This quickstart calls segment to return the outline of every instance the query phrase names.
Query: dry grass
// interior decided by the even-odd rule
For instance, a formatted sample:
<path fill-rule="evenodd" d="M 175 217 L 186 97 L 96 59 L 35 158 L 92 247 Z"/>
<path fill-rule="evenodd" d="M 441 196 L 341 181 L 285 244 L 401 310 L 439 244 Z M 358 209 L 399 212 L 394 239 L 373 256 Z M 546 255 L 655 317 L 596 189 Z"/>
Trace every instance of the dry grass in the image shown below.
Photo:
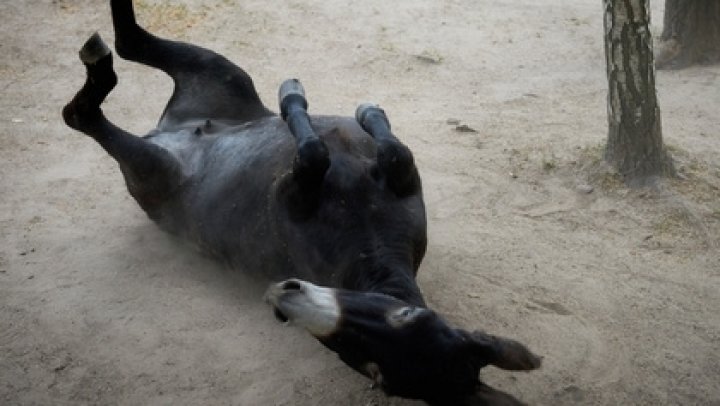
<path fill-rule="evenodd" d="M 204 21 L 207 17 L 207 11 L 203 9 L 190 9 L 187 5 L 180 3 L 167 0 L 156 1 L 150 0 L 137 0 L 135 3 L 136 12 L 140 25 L 144 27 L 149 31 L 164 36 L 183 37 L 187 29 L 191 28 Z"/>

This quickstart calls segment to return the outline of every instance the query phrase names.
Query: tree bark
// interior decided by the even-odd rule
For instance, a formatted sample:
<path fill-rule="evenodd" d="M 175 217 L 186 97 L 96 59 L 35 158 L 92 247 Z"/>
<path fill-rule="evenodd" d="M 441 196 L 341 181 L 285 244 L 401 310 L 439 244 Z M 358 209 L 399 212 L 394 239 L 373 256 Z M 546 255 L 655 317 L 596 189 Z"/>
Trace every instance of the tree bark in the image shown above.
<path fill-rule="evenodd" d="M 720 0 L 666 0 L 663 32 L 661 36 L 663 42 L 658 53 L 657 64 L 658 69 L 678 69 L 694 64 L 707 64 L 720 62 Z"/>
<path fill-rule="evenodd" d="M 648 27 L 650 18 L 648 0 L 604 0 L 605 14 L 605 46 L 609 89 L 607 102 L 609 127 L 608 140 L 605 151 L 605 160 L 621 174 L 627 183 L 633 185 L 642 185 L 660 176 L 674 174 L 673 163 L 663 147 L 660 112 L 657 101 L 655 86 L 655 76 L 652 37 Z"/>

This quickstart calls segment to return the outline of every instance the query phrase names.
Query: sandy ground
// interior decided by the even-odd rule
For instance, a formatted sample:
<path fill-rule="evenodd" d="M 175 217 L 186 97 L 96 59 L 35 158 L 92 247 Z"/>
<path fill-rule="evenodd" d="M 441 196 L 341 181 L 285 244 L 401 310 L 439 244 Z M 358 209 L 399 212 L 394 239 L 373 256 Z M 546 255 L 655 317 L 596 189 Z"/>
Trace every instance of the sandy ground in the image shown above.
<path fill-rule="evenodd" d="M 430 304 L 459 326 L 482 329 L 520 339 L 546 358 L 542 369 L 526 375 L 487 368 L 483 379 L 533 404 L 556 405 L 587 404 L 720 404 L 720 67 L 700 67 L 657 75 L 665 136 L 684 178 L 654 190 L 628 190 L 596 165 L 606 135 L 605 82 L 601 7 L 595 0 L 523 0 L 307 1 L 223 0 L 162 2 L 145 0 L 138 3 L 139 20 L 156 32 L 214 48 L 247 69 L 267 104 L 273 108 L 278 84 L 289 76 L 302 78 L 314 113 L 351 115 L 359 101 L 381 102 L 390 116 L 396 133 L 413 149 L 425 184 L 430 244 L 418 278 Z M 108 3 L 100 0 L 0 1 L 0 327 L 0 404 L 412 405 L 417 403 L 385 398 L 302 331 L 280 326 L 260 299 L 265 286 L 219 266 L 156 228 L 128 195 L 116 164 L 91 140 L 65 127 L 59 111 L 84 82 L 84 69 L 77 59 L 78 46 L 95 30 L 112 40 Z M 117 59 L 120 83 L 103 108 L 114 122 L 140 135 L 152 128 L 172 88 L 169 79 L 148 68 Z M 661 21 L 661 1 L 653 1 L 655 19 Z M 464 124 L 477 132 L 456 130 Z"/>

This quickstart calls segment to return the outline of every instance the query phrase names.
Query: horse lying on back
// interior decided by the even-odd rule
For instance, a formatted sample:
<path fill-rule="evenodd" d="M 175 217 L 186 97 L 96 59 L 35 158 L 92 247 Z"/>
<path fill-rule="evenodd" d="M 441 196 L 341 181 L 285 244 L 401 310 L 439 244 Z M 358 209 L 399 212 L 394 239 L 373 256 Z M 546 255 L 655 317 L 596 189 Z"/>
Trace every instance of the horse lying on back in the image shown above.
<path fill-rule="evenodd" d="M 378 106 L 360 105 L 354 118 L 308 115 L 303 88 L 297 80 L 286 81 L 279 91 L 280 117 L 268 110 L 259 99 L 250 76 L 227 59 L 207 49 L 154 37 L 136 24 L 131 0 L 112 0 L 111 4 L 117 52 L 121 57 L 163 70 L 174 80 L 175 88 L 156 129 L 144 137 L 134 136 L 111 123 L 102 113 L 101 103 L 117 83 L 110 50 L 96 33 L 81 48 L 80 57 L 87 70 L 87 82 L 62 112 L 67 125 L 92 137 L 118 162 L 131 195 L 161 228 L 186 238 L 235 268 L 256 272 L 272 280 L 292 278 L 270 286 L 266 297 L 280 321 L 290 320 L 307 330 L 355 370 L 369 377 L 388 395 L 425 400 L 432 405 L 517 404 L 517 400 L 480 382 L 478 373 L 486 364 L 512 370 L 530 370 L 540 367 L 540 359 L 518 342 L 480 332 L 454 328 L 427 307 L 414 278 L 426 249 L 426 220 L 420 179 L 411 151 L 392 134 L 388 118 Z"/>

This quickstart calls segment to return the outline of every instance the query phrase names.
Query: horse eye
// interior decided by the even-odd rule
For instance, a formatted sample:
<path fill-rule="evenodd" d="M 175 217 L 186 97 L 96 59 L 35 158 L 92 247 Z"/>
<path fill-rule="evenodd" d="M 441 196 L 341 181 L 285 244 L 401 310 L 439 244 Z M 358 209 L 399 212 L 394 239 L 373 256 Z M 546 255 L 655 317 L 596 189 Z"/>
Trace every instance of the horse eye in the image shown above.
<path fill-rule="evenodd" d="M 406 306 L 391 312 L 389 319 L 390 324 L 395 327 L 399 327 L 413 321 L 418 315 L 422 313 L 422 308 L 410 306 Z"/>

